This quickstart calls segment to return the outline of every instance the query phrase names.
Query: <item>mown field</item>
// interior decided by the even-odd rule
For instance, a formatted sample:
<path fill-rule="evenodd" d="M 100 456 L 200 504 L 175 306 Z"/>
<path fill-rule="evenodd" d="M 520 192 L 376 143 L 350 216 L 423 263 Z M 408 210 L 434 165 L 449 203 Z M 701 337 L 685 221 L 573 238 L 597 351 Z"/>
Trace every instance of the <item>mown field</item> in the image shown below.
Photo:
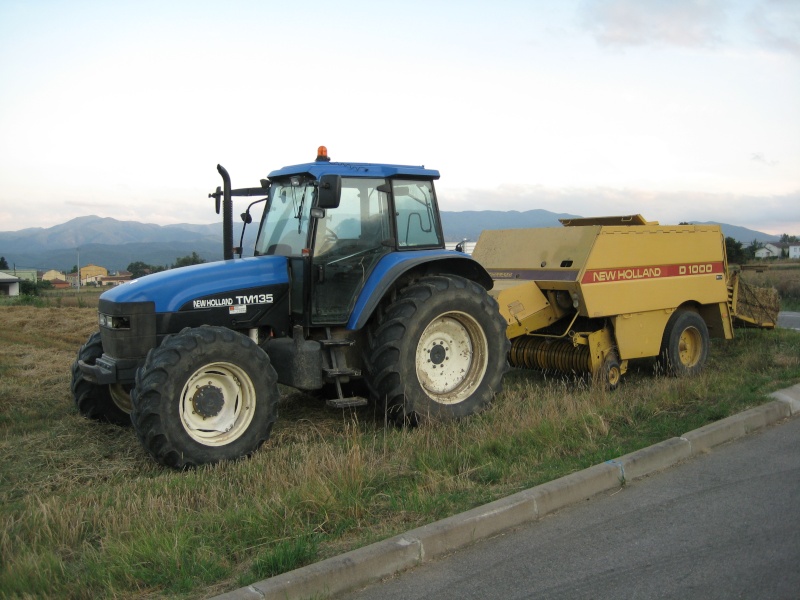
<path fill-rule="evenodd" d="M 39 598 L 188 598 L 207 597 L 372 542 L 662 440 L 767 401 L 766 393 L 800 382 L 800 332 L 739 330 L 734 341 L 715 341 L 705 373 L 691 380 L 656 376 L 651 361 L 636 363 L 615 393 L 584 380 L 564 379 L 527 371 L 512 371 L 491 410 L 462 422 L 411 429 L 388 428 L 370 407 L 342 412 L 324 408 L 321 401 L 286 389 L 272 438 L 252 459 L 179 474 L 156 465 L 139 445 L 132 430 L 91 422 L 78 416 L 69 392 L 70 366 L 78 348 L 95 328 L 95 309 L 75 307 L 0 306 L 0 576 L 0 597 Z"/>

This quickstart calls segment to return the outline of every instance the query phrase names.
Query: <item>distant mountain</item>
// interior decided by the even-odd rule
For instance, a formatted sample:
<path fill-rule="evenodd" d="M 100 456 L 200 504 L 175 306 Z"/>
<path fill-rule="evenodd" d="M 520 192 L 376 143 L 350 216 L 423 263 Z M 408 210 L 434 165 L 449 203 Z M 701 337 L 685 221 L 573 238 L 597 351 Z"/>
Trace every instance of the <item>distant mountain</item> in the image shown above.
<path fill-rule="evenodd" d="M 130 263 L 139 261 L 153 265 L 171 265 L 179 258 L 196 252 L 207 261 L 222 260 L 222 223 L 206 224 L 181 224 L 164 226 L 92 216 L 85 216 L 48 228 L 30 228 L 9 232 L 0 232 L 0 253 L 12 267 L 69 270 L 80 261 L 81 265 L 96 264 L 112 270 L 125 269 Z M 482 211 L 442 212 L 441 217 L 446 241 L 477 240 L 483 229 L 494 229 L 560 227 L 559 218 L 574 218 L 579 215 L 537 209 L 528 211 Z M 742 243 L 774 241 L 775 236 L 742 227 L 721 224 L 723 235 L 733 237 Z M 257 227 L 255 223 L 248 227 L 244 242 L 245 256 L 252 255 Z M 234 222 L 234 244 L 238 245 L 242 224 L 238 221 Z"/>
<path fill-rule="evenodd" d="M 541 209 L 536 209 L 522 212 L 518 211 L 478 211 L 442 212 L 441 216 L 445 240 L 449 242 L 458 242 L 465 238 L 471 241 L 477 241 L 481 231 L 485 229 L 502 229 L 555 227 L 562 226 L 557 219 L 564 218 L 574 218 L 579 215 L 564 213 L 555 213 Z"/>
<path fill-rule="evenodd" d="M 69 270 L 80 261 L 80 265 L 96 264 L 112 270 L 125 269 L 130 263 L 139 261 L 154 265 L 171 265 L 179 258 L 195 252 L 207 261 L 222 260 L 222 223 L 201 225 L 193 224 L 181 224 L 164 226 L 86 215 L 49 228 L 30 228 L 12 232 L 0 232 L 0 256 L 4 256 L 10 265 L 42 269 Z M 257 227 L 249 226 L 244 246 L 254 247 Z M 238 221 L 234 225 L 234 243 L 238 245 L 242 224 Z"/>
<path fill-rule="evenodd" d="M 739 226 L 730 225 L 717 222 L 691 222 L 692 224 L 707 225 L 720 225 L 724 236 L 733 238 L 747 246 L 755 240 L 761 243 L 778 241 L 779 237 Z"/>
<path fill-rule="evenodd" d="M 199 226 L 177 225 L 164 227 L 153 224 L 146 224 L 133 221 L 121 221 L 111 218 L 103 218 L 95 216 L 86 216 L 73 219 L 65 223 L 48 228 L 31 228 L 13 232 L 0 232 L 0 247 L 14 251 L 35 247 L 39 250 L 74 248 L 92 244 L 100 244 L 117 245 L 129 243 L 143 243 L 169 241 L 192 241 L 198 237 L 198 232 L 190 229 Z M 200 234 L 204 237 L 214 236 L 210 230 L 201 230 Z"/>
<path fill-rule="evenodd" d="M 550 227 L 561 227 L 560 219 L 579 218 L 579 215 L 564 213 L 555 213 L 540 209 L 522 212 L 514 211 L 478 211 L 442 212 L 442 220 L 446 241 L 453 242 L 460 241 L 465 238 L 476 242 L 482 229 L 504 229 Z M 743 227 L 716 222 L 691 222 L 692 224 L 707 225 L 720 225 L 724 236 L 731 237 L 748 246 L 754 239 L 761 243 L 775 241 L 779 238 L 773 235 Z"/>

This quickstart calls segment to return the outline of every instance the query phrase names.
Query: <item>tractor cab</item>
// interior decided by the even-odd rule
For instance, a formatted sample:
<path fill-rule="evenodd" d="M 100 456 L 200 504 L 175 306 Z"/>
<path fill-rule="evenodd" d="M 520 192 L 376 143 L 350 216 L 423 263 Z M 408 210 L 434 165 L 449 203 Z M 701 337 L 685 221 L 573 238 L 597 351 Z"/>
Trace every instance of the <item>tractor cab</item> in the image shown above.
<path fill-rule="evenodd" d="M 439 172 L 418 167 L 358 163 L 331 163 L 324 147 L 320 147 L 316 162 L 282 168 L 269 174 L 269 196 L 263 213 L 255 248 L 255 256 L 274 255 L 287 257 L 291 276 L 291 312 L 295 322 L 306 326 L 346 324 L 362 289 L 380 259 L 388 254 L 398 251 L 445 248 L 433 184 Z"/>

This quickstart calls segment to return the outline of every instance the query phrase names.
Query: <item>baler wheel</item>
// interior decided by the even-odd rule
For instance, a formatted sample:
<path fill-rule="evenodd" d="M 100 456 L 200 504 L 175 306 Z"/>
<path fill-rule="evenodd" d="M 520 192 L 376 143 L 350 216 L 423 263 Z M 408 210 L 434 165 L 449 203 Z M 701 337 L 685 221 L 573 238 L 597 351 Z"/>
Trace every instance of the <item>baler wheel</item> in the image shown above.
<path fill-rule="evenodd" d="M 502 388 L 502 377 L 508 368 L 507 355 L 510 344 L 505 335 L 506 324 L 499 312 L 496 301 L 478 283 L 453 275 L 426 276 L 403 289 L 385 310 L 379 310 L 371 326 L 370 347 L 366 357 L 368 386 L 376 400 L 384 406 L 388 419 L 399 423 L 416 423 L 424 419 L 449 420 L 470 415 L 487 407 Z"/>
<path fill-rule="evenodd" d="M 132 420 L 140 441 L 157 462 L 181 470 L 198 465 L 249 456 L 267 440 L 277 416 L 278 387 L 276 374 L 266 353 L 248 337 L 223 327 L 202 326 L 197 328 L 188 328 L 164 339 L 161 345 L 149 352 L 143 367 L 138 371 L 134 390 Z"/>
<path fill-rule="evenodd" d="M 610 353 L 605 359 L 602 368 L 602 381 L 607 390 L 611 391 L 616 390 L 620 382 L 622 374 L 620 363 L 615 353 Z"/>
<path fill-rule="evenodd" d="M 702 369 L 706 361 L 710 344 L 710 338 L 706 324 L 700 315 L 692 311 L 684 309 L 678 309 L 670 318 L 665 329 L 660 354 L 662 366 L 668 374 L 680 376 L 692 376 L 698 374 Z"/>
<path fill-rule="evenodd" d="M 83 361 L 88 364 L 94 364 L 96 360 L 102 356 L 103 350 L 99 331 L 92 334 L 87 341 L 79 350 L 76 361 L 72 364 L 72 374 L 71 389 L 77 407 L 80 413 L 87 418 L 104 421 L 123 426 L 129 426 L 131 422 L 130 414 L 131 410 L 130 393 L 126 386 L 118 384 L 110 385 L 98 385 L 85 379 L 82 372 L 78 366 L 78 361 Z"/>

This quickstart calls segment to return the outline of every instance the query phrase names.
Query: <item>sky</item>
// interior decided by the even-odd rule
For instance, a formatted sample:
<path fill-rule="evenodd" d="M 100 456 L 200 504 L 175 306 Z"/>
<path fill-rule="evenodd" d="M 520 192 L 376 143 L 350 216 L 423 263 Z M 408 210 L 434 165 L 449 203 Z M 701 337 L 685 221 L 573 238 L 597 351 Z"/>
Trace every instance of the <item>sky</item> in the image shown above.
<path fill-rule="evenodd" d="M 318 145 L 326 145 L 332 160 L 422 165 L 441 171 L 437 187 L 441 211 L 544 209 L 586 216 L 637 214 L 665 223 L 718 221 L 770 233 L 800 235 L 800 0 L 506 0 L 302 1 L 0 0 L 0 231 L 52 226 L 85 214 L 158 224 L 218 222 L 209 193 L 221 184 L 215 165 L 225 165 L 236 187 L 253 187 L 273 169 L 314 160 Z"/>

